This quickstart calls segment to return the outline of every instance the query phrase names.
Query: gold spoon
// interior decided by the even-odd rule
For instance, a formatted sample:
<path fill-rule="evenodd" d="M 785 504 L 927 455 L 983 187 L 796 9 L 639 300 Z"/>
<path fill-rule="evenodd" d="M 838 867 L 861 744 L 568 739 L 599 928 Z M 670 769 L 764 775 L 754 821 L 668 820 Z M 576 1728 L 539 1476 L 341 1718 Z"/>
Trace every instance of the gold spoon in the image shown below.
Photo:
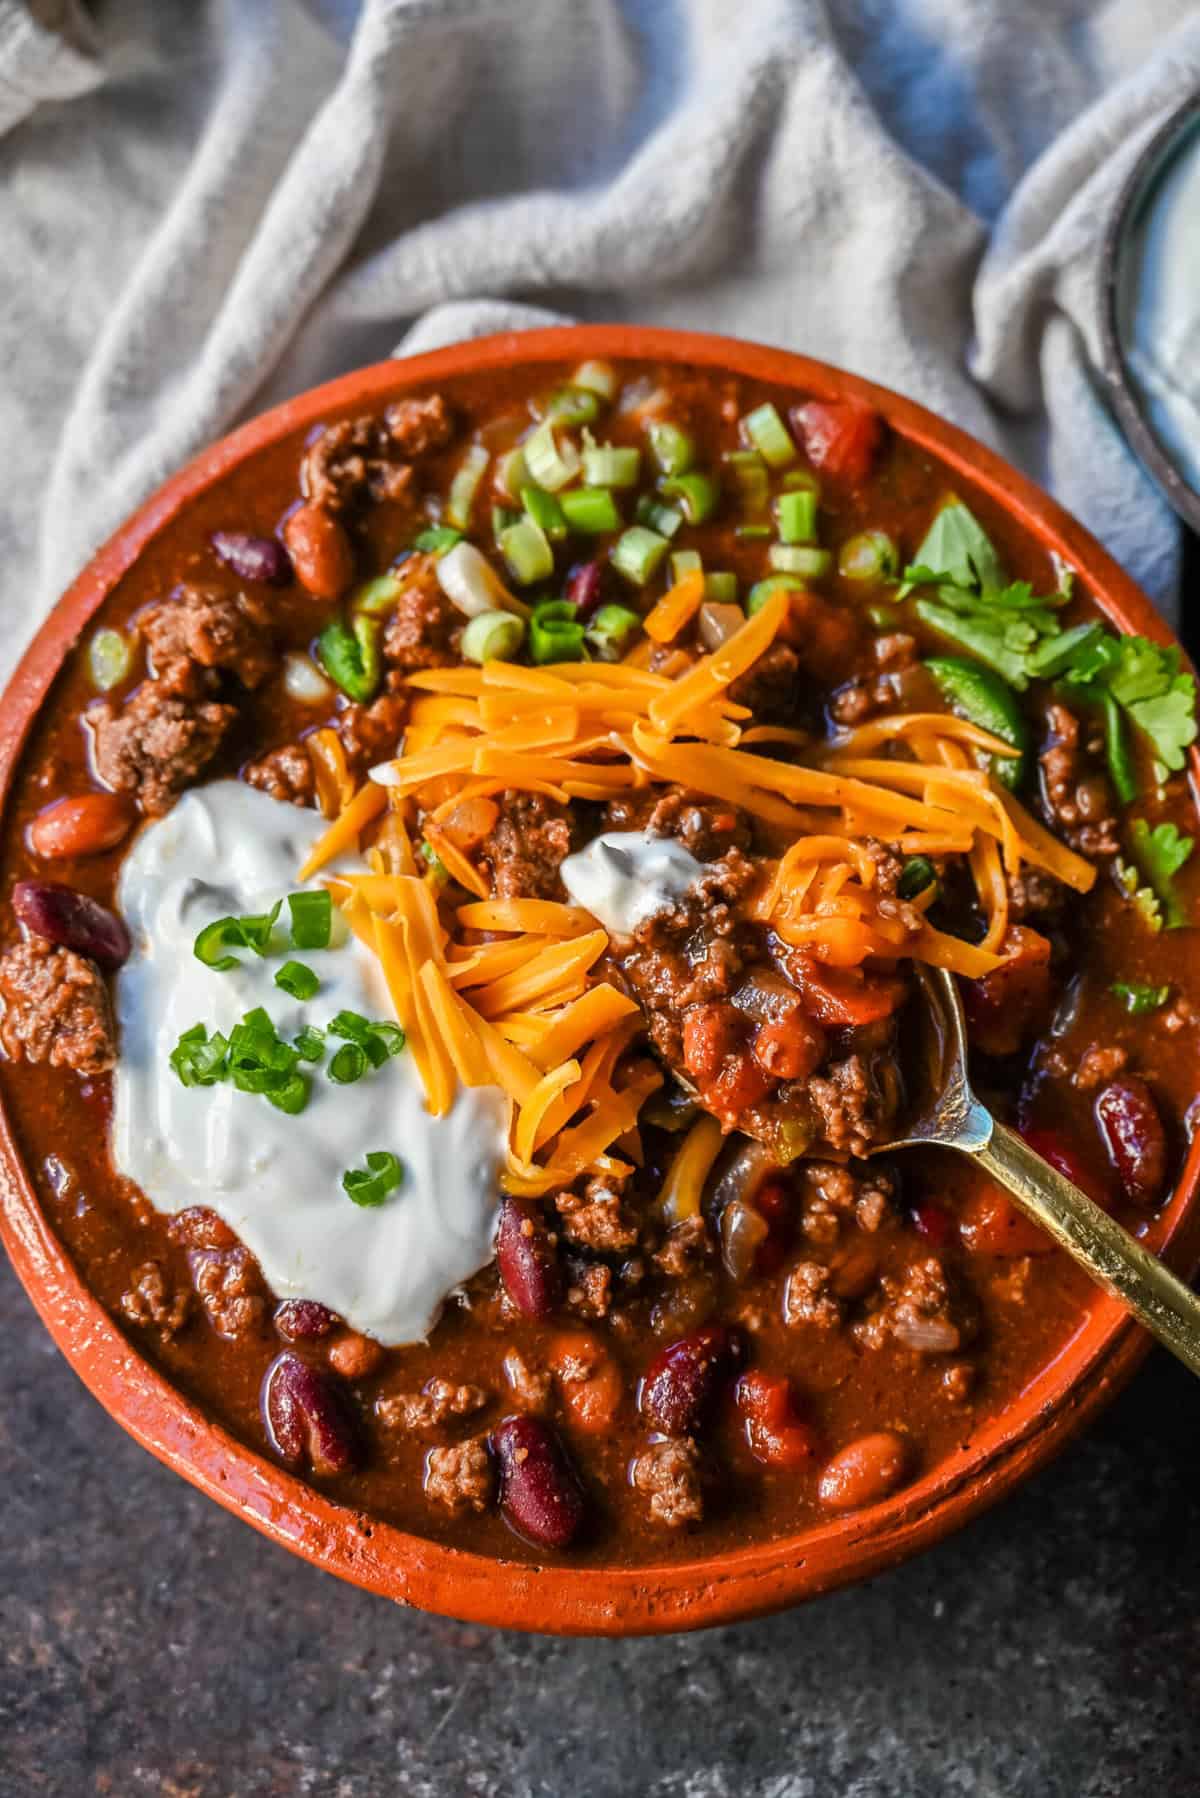
<path fill-rule="evenodd" d="M 932 1143 L 968 1154 L 1012 1195 L 1018 1205 L 1079 1263 L 1098 1284 L 1121 1301 L 1141 1323 L 1194 1373 L 1200 1374 L 1200 1299 L 1103 1209 L 1029 1147 L 1014 1131 L 996 1120 L 971 1090 L 967 1071 L 965 1026 L 959 995 L 952 975 L 917 963 L 916 970 L 926 1003 L 926 1041 L 929 1057 L 923 1100 L 904 1137 L 873 1150 L 872 1154 Z"/>

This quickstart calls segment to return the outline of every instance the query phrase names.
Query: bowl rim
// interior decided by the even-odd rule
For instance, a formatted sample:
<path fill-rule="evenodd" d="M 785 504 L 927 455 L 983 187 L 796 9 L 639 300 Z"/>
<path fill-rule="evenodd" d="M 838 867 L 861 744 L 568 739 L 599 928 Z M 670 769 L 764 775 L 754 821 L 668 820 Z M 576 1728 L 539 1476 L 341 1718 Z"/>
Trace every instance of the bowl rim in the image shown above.
<path fill-rule="evenodd" d="M 1077 1434 L 1133 1373 L 1150 1341 L 1116 1300 L 1098 1292 L 1075 1333 L 1009 1406 L 913 1486 L 865 1511 L 735 1551 L 658 1564 L 578 1566 L 507 1561 L 458 1550 L 339 1504 L 232 1437 L 142 1357 L 85 1286 L 46 1218 L 17 1147 L 4 1094 L 0 1089 L 0 1234 L 16 1272 L 60 1350 L 111 1417 L 159 1460 L 273 1540 L 325 1570 L 395 1601 L 469 1622 L 569 1635 L 636 1635 L 699 1628 L 762 1615 L 885 1569 L 963 1524 L 1027 1477 Z M 59 669 L 98 606 L 146 546 L 192 498 L 261 449 L 329 414 L 462 374 L 592 357 L 648 360 L 731 373 L 827 399 L 856 397 L 879 409 L 894 430 L 992 498 L 1018 524 L 1080 571 L 1106 615 L 1121 628 L 1169 644 L 1175 640 L 1144 594 L 1082 526 L 996 453 L 906 397 L 811 358 L 726 337 L 625 325 L 584 325 L 505 333 L 354 371 L 273 408 L 209 447 L 164 483 L 100 548 L 42 624 L 0 700 L 0 805 L 6 805 L 29 728 Z M 1161 1244 L 1175 1268 L 1189 1272 L 1200 1254 L 1200 1136 L 1162 1217 Z"/>
<path fill-rule="evenodd" d="M 1189 484 L 1144 409 L 1131 375 L 1120 328 L 1121 295 L 1130 235 L 1146 199 L 1183 140 L 1200 128 L 1200 95 L 1193 93 L 1172 109 L 1141 150 L 1120 187 L 1102 238 L 1099 264 L 1101 368 L 1117 418 L 1138 459 L 1175 512 L 1193 530 L 1200 532 L 1200 494 Z"/>

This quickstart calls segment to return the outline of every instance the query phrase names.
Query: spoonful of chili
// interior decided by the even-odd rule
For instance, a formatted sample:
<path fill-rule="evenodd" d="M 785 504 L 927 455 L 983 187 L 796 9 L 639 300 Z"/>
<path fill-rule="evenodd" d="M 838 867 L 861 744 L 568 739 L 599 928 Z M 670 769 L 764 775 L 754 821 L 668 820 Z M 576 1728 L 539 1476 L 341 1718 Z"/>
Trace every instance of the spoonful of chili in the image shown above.
<path fill-rule="evenodd" d="M 1103 1288 L 1120 1300 L 1136 1319 L 1195 1373 L 1200 1374 L 1200 1298 L 1079 1188 L 1036 1153 L 1017 1133 L 994 1118 L 973 1092 L 968 1075 L 964 1018 L 956 984 L 949 972 L 919 964 L 915 967 L 925 1003 L 922 1037 L 926 1062 L 916 1086 L 916 1101 L 906 1135 L 880 1147 L 876 1153 L 929 1144 L 952 1148 L 968 1155 L 1011 1194 L 1023 1212 L 1041 1226 Z"/>

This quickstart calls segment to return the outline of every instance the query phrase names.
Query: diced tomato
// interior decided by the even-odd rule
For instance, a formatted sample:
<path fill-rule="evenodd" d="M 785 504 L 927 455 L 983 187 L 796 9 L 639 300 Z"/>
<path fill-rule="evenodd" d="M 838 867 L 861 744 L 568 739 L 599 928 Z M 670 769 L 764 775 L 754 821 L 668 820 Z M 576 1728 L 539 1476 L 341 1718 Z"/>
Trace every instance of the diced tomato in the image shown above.
<path fill-rule="evenodd" d="M 774 1080 L 789 1081 L 804 1079 L 819 1067 L 826 1054 L 826 1041 L 823 1031 L 798 1008 L 786 1017 L 762 1024 L 756 1034 L 753 1047 L 754 1058 L 762 1069 Z"/>
<path fill-rule="evenodd" d="M 964 1246 L 972 1253 L 1004 1257 L 1017 1257 L 1049 1253 L 1054 1246 L 1050 1237 L 1020 1211 L 1004 1191 L 988 1181 L 969 1196 L 960 1213 L 959 1232 Z"/>
<path fill-rule="evenodd" d="M 781 1178 L 770 1178 L 759 1187 L 752 1200 L 752 1206 L 767 1223 L 767 1233 L 754 1253 L 753 1273 L 759 1277 L 777 1273 L 785 1258 L 791 1241 L 794 1212 L 793 1197 L 787 1182 Z"/>
<path fill-rule="evenodd" d="M 769 1466 L 794 1470 L 803 1467 L 821 1452 L 822 1444 L 817 1431 L 797 1414 L 789 1380 L 752 1369 L 740 1377 L 735 1393 L 737 1407 L 745 1421 L 746 1439 L 755 1458 Z"/>
<path fill-rule="evenodd" d="M 809 1011 L 822 1025 L 832 1028 L 861 1027 L 889 1017 L 903 1002 L 906 992 L 905 983 L 895 977 L 864 974 L 861 969 L 834 969 L 818 963 L 809 955 L 796 951 L 787 957 L 788 970 Z"/>
<path fill-rule="evenodd" d="M 1049 1020 L 1051 998 L 1050 943 L 1037 932 L 1024 926 L 1010 926 L 1001 948 L 1006 958 L 1001 966 L 976 980 L 962 980 L 960 985 L 970 1042 L 988 1055 L 1003 1056 L 1016 1053 L 1026 1041 L 1037 1035 Z"/>
<path fill-rule="evenodd" d="M 857 485 L 867 478 L 882 436 L 882 422 L 877 412 L 863 401 L 852 399 L 836 402 L 812 401 L 793 410 L 792 421 L 801 438 L 807 460 L 818 470 Z"/>
<path fill-rule="evenodd" d="M 953 1228 L 953 1220 L 946 1208 L 935 1199 L 921 1199 L 913 1205 L 911 1214 L 914 1226 L 918 1232 L 935 1250 L 943 1247 L 949 1239 Z"/>

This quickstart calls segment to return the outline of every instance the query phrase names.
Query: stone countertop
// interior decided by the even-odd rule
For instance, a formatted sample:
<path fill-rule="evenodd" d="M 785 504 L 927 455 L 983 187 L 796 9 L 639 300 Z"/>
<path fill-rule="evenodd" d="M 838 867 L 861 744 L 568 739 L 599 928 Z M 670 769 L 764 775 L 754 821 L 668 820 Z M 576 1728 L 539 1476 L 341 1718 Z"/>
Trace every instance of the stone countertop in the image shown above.
<path fill-rule="evenodd" d="M 0 1798 L 534 1798 L 1144 1798 L 1195 1798 L 1200 1724 L 1200 1386 L 1158 1350 L 1127 1392 L 1080 1444 L 1007 1503 L 940 1547 L 886 1577 L 774 1619 L 697 1635 L 621 1643 L 528 1638 L 404 1612 L 312 1570 L 203 1498 L 137 1448 L 97 1406 L 53 1347 L 6 1264 L 0 1261 L 0 1438 L 5 1500 L 0 1549 Z"/>

